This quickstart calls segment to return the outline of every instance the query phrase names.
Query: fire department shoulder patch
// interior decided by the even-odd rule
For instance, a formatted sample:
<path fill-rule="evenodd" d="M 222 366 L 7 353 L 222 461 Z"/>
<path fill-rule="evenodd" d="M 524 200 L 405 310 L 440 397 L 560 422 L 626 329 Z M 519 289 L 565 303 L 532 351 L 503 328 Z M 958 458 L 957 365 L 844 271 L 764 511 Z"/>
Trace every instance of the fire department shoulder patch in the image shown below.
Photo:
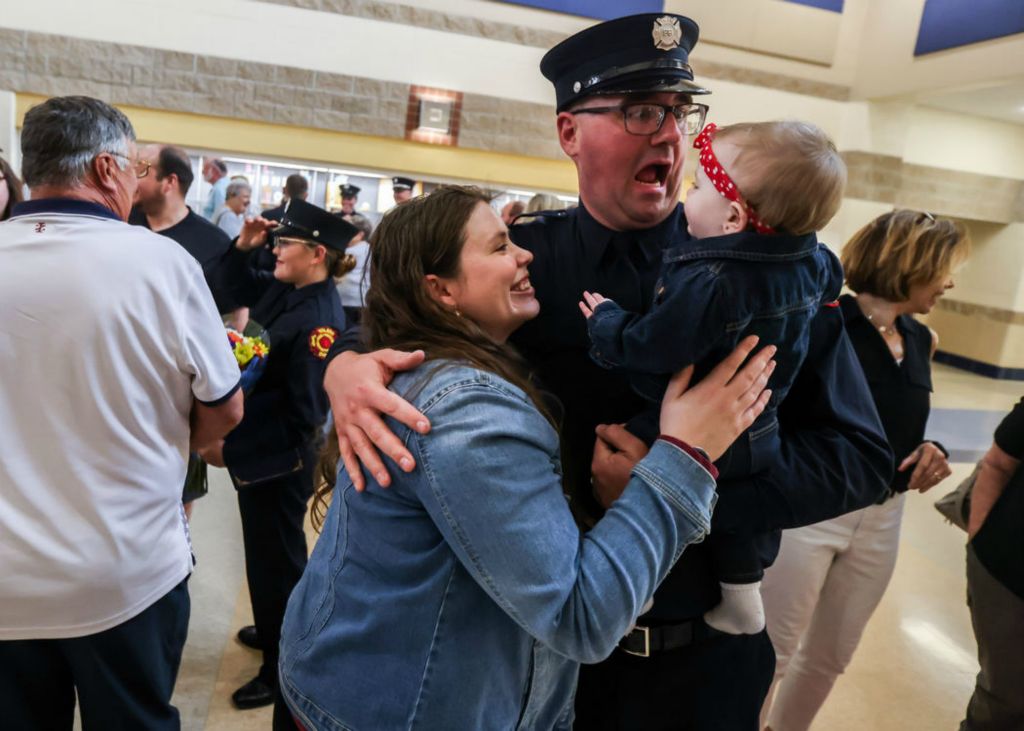
<path fill-rule="evenodd" d="M 326 359 L 327 355 L 337 336 L 337 331 L 329 327 L 318 327 L 311 331 L 309 338 L 309 346 L 310 352 L 318 358 L 322 360 Z"/>

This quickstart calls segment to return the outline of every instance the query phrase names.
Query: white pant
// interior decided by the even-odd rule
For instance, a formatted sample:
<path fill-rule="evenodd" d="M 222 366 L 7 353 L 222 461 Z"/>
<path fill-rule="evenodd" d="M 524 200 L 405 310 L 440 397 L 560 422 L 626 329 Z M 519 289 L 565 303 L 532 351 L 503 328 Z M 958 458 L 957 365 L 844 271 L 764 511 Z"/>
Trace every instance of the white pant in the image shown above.
<path fill-rule="evenodd" d="M 882 598 L 895 568 L 904 500 L 902 494 L 885 502 L 833 519 L 783 533 L 779 555 L 774 565 L 766 571 L 762 586 L 769 635 L 777 655 L 776 692 L 766 721 L 772 731 L 806 731 L 825 701 L 835 681 L 850 662 L 867 623 Z"/>

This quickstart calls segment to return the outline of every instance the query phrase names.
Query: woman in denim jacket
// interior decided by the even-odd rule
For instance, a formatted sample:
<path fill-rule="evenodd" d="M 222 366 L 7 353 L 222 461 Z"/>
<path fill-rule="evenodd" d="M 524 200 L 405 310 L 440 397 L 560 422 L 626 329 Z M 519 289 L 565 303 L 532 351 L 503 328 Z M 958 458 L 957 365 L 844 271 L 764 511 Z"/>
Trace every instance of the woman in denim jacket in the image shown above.
<path fill-rule="evenodd" d="M 377 228 L 365 322 L 371 346 L 426 350 L 427 362 L 417 370 L 398 374 L 390 387 L 430 418 L 433 428 L 425 435 L 388 423 L 418 459 L 418 470 L 399 474 L 387 490 L 367 475 L 367 491 L 359 495 L 343 471 L 305 574 L 290 599 L 282 633 L 280 670 L 281 690 L 298 723 L 306 729 L 570 729 L 578 662 L 598 662 L 610 653 L 685 547 L 707 534 L 715 493 L 713 460 L 757 417 L 767 402 L 772 348 L 765 348 L 736 376 L 736 371 L 757 340 L 751 338 L 696 387 L 687 391 L 688 370 L 671 383 L 661 412 L 661 437 L 635 470 L 627 490 L 591 531 L 581 535 L 561 490 L 558 436 L 545 406 L 517 356 L 503 344 L 510 334 L 539 311 L 525 269 L 532 255 L 509 242 L 506 228 L 477 189 L 448 186 L 395 208 Z"/>

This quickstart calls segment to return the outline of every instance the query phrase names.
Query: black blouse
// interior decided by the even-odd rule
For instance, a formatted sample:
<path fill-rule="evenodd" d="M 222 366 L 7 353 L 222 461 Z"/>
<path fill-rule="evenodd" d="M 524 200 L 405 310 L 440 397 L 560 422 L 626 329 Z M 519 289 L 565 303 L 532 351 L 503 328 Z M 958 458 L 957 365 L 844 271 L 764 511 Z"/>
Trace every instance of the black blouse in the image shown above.
<path fill-rule="evenodd" d="M 929 328 L 907 315 L 898 316 L 896 324 L 904 340 L 904 359 L 898 364 L 880 332 L 865 316 L 852 295 L 841 295 L 840 300 L 847 331 L 868 382 L 876 408 L 894 455 L 896 467 L 923 442 L 930 409 L 930 395 L 933 390 L 930 365 L 932 338 Z M 896 471 L 889 487 L 893 493 L 907 491 L 912 468 L 902 472 Z"/>

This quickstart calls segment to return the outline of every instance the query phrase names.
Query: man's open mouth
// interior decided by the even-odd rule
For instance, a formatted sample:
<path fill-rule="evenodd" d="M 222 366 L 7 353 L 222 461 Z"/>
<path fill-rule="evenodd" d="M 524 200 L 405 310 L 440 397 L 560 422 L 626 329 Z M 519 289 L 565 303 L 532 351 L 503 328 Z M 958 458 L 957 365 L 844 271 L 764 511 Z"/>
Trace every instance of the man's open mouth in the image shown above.
<path fill-rule="evenodd" d="M 636 174 L 635 178 L 638 182 L 649 185 L 663 186 L 669 173 L 670 165 L 666 163 L 649 164 L 644 167 Z"/>

